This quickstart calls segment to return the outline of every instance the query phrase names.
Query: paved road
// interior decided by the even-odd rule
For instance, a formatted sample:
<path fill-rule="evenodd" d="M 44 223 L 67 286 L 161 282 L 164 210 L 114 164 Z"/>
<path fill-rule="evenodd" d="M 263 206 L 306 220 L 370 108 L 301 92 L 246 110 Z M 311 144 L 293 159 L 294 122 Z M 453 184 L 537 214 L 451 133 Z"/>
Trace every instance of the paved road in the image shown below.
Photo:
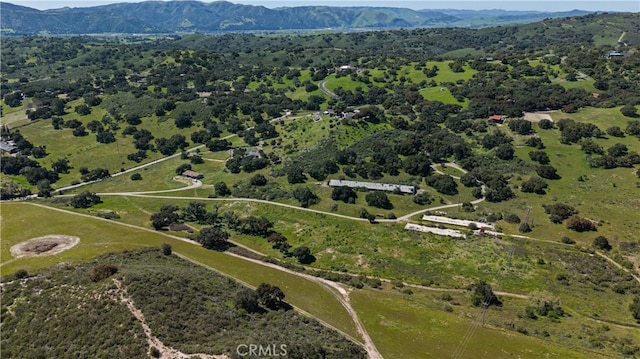
<path fill-rule="evenodd" d="M 319 89 L 326 94 L 332 98 L 338 98 L 338 96 L 337 95 L 326 88 L 326 80 L 322 80 L 318 85 Z"/>

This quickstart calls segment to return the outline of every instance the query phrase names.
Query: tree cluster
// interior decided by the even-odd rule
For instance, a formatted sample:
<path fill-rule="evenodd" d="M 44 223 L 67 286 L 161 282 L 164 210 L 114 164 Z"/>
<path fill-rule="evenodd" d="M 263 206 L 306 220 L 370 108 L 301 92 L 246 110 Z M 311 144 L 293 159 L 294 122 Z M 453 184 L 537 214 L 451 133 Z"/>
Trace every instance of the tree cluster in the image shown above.
<path fill-rule="evenodd" d="M 542 206 L 546 214 L 549 214 L 549 218 L 551 222 L 556 223 L 562 223 L 566 219 L 579 213 L 574 207 L 563 203 L 556 203 L 552 204 L 546 205 L 544 203 Z"/>

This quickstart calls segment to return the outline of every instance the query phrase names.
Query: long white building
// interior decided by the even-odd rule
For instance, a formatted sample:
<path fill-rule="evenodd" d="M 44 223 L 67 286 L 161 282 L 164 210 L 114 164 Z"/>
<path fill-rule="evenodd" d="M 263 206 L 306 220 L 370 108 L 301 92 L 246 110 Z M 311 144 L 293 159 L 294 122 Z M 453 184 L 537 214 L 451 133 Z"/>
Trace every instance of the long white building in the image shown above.
<path fill-rule="evenodd" d="M 416 194 L 416 188 L 417 187 L 413 186 L 394 184 L 367 182 L 344 180 L 339 180 L 333 179 L 329 181 L 329 186 L 334 187 L 365 188 L 371 190 L 376 190 L 389 192 L 400 191 L 401 193 L 412 194 Z"/>

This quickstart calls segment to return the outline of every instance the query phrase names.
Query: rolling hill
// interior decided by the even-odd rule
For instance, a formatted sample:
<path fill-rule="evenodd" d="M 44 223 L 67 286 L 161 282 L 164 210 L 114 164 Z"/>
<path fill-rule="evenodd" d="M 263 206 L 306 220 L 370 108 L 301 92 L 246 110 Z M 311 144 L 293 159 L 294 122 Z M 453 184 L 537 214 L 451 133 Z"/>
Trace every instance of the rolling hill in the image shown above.
<path fill-rule="evenodd" d="M 111 33 L 140 34 L 159 33 L 253 31 L 336 29 L 410 28 L 417 27 L 448 27 L 452 26 L 475 27 L 513 23 L 525 23 L 548 18 L 583 15 L 589 12 L 579 10 L 557 13 L 524 11 L 520 12 L 482 11 L 423 10 L 417 11 L 405 8 L 385 7 L 339 7 L 315 6 L 287 7 L 272 9 L 261 6 L 242 5 L 224 1 L 208 3 L 196 1 L 148 1 L 139 3 L 122 3 L 91 7 L 41 10 L 0 2 L 1 10 L 2 33 L 6 35 L 55 34 L 88 34 Z"/>

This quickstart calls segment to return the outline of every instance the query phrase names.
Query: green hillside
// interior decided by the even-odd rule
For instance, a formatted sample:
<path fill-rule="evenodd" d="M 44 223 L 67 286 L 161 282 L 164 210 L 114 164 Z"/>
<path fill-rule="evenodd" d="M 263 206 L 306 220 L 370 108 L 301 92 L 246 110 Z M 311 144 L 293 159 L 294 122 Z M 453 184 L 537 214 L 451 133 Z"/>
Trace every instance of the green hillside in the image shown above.
<path fill-rule="evenodd" d="M 234 306 L 241 292 L 253 292 L 233 281 L 178 257 L 162 255 L 159 247 L 101 256 L 88 263 L 77 263 L 57 266 L 21 280 L 5 279 L 3 284 L 2 319 L 2 339 L 3 355 L 9 357 L 36 357 L 42 355 L 49 357 L 112 357 L 133 358 L 145 358 L 159 349 L 166 356 L 168 348 L 184 353 L 225 354 L 235 356 L 246 351 L 249 344 L 275 347 L 281 354 L 301 358 L 320 352 L 327 358 L 365 358 L 362 349 L 313 320 L 289 310 L 273 310 L 260 308 L 254 313 Z M 118 273 L 95 282 L 96 268 L 111 264 Z M 143 324 L 150 328 L 150 334 L 143 333 Z M 133 308 L 140 311 L 140 316 L 134 317 Z M 149 335 L 158 340 L 152 342 Z"/>

